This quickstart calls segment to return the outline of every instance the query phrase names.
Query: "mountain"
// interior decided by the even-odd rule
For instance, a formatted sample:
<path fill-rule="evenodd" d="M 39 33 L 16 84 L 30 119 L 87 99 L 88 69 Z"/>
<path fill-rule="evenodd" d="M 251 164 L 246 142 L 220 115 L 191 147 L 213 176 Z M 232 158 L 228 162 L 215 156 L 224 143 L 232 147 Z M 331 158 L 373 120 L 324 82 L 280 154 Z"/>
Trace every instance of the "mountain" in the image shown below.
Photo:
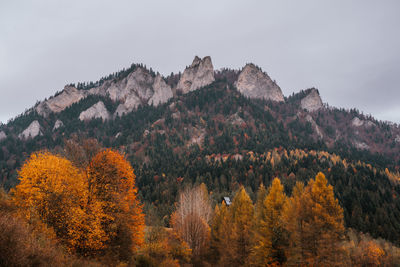
<path fill-rule="evenodd" d="M 241 184 L 245 186 L 252 198 L 260 183 L 268 185 L 274 177 L 280 177 L 288 194 L 296 181 L 306 181 L 322 170 L 332 185 L 344 211 L 346 225 L 378 237 L 383 237 L 399 244 L 400 210 L 400 129 L 397 125 L 377 120 L 354 109 L 348 110 L 333 107 L 323 103 L 318 89 L 310 88 L 285 97 L 277 83 L 254 64 L 247 64 L 240 70 L 223 69 L 215 71 L 210 57 L 196 58 L 183 72 L 164 77 L 141 64 L 133 64 L 128 68 L 94 82 L 70 84 L 50 98 L 40 102 L 19 116 L 0 126 L 0 176 L 3 187 L 9 189 L 17 183 L 16 172 L 28 155 L 35 150 L 48 149 L 61 153 L 65 139 L 80 140 L 84 138 L 95 138 L 106 147 L 112 147 L 123 151 L 134 166 L 140 194 L 149 218 L 160 218 L 167 225 L 178 191 L 187 184 L 204 182 L 212 193 L 215 202 L 219 202 L 221 196 L 232 196 Z"/>

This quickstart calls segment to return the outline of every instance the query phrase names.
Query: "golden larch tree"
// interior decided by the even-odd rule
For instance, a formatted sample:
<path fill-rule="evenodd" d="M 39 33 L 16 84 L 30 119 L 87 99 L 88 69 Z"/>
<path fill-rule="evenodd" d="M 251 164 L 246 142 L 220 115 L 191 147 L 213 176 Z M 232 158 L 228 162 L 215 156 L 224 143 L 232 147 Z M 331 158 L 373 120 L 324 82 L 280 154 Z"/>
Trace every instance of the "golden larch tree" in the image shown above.
<path fill-rule="evenodd" d="M 289 256 L 289 262 L 293 261 L 297 264 L 334 266 L 341 261 L 342 253 L 342 249 L 340 243 L 343 239 L 344 235 L 344 228 L 343 211 L 333 193 L 333 187 L 329 185 L 323 173 L 319 172 L 315 179 L 311 179 L 304 190 L 300 192 L 301 186 L 297 186 L 289 203 L 285 210 L 285 219 L 287 223 L 287 229 L 291 234 L 291 249 L 292 255 Z"/>
<path fill-rule="evenodd" d="M 254 237 L 255 241 L 252 253 L 252 264 L 256 266 L 264 266 L 272 264 L 282 264 L 285 260 L 285 252 L 284 252 L 287 241 L 286 231 L 283 224 L 282 217 L 283 208 L 286 201 L 286 196 L 284 192 L 284 188 L 279 179 L 275 178 L 273 181 L 263 202 L 262 210 L 256 220 L 259 226 L 255 231 L 255 235 Z"/>
<path fill-rule="evenodd" d="M 230 230 L 227 239 L 230 242 L 226 242 L 227 246 L 222 250 L 221 261 L 224 265 L 238 266 L 248 264 L 252 245 L 251 246 L 252 237 L 251 239 L 254 222 L 254 207 L 252 201 L 242 185 L 236 194 L 231 205 L 228 210 L 228 216 L 226 223 Z"/>

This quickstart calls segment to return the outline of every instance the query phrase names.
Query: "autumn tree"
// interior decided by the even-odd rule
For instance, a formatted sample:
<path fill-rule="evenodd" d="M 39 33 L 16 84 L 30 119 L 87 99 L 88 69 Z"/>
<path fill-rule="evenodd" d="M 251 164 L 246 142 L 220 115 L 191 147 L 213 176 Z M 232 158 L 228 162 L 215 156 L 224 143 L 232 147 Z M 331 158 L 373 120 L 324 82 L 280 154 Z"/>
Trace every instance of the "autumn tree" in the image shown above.
<path fill-rule="evenodd" d="M 220 228 L 222 232 L 220 238 L 220 242 L 224 245 L 220 250 L 220 264 L 224 266 L 238 266 L 248 264 L 251 248 L 252 247 L 251 242 L 252 229 L 254 222 L 254 206 L 249 196 L 242 185 L 236 194 L 231 205 L 228 209 L 227 215 L 225 220 L 221 222 L 222 226 Z"/>
<path fill-rule="evenodd" d="M 254 245 L 252 253 L 252 264 L 258 266 L 264 266 L 275 263 L 282 264 L 285 260 L 285 255 L 284 251 L 286 244 L 286 232 L 283 225 L 282 216 L 283 208 L 286 201 L 286 197 L 283 186 L 278 178 L 275 178 L 272 183 L 264 200 L 262 203 L 262 207 L 258 213 L 256 219 L 258 226 L 255 230 Z"/>
<path fill-rule="evenodd" d="M 210 259 L 209 259 L 212 264 L 217 264 L 221 256 L 221 254 L 225 256 L 227 246 L 230 242 L 230 225 L 228 215 L 228 208 L 223 200 L 220 206 L 216 205 L 214 212 L 214 216 L 212 220 L 211 229 L 210 252 Z"/>
<path fill-rule="evenodd" d="M 293 191 L 293 194 L 285 208 L 284 217 L 286 224 L 286 228 L 291 234 L 291 248 L 289 251 L 289 262 L 293 262 L 296 264 L 319 265 L 332 266 L 337 264 L 341 259 L 342 251 L 340 243 L 343 239 L 344 231 L 343 211 L 333 193 L 333 187 L 329 185 L 323 173 L 318 173 L 315 179 L 311 179 L 308 184 L 304 189 L 301 184 L 297 184 Z"/>
<path fill-rule="evenodd" d="M 104 247 L 104 242 L 108 239 L 105 233 L 101 228 L 100 222 L 97 218 L 102 217 L 103 214 L 100 209 L 96 209 L 96 204 L 93 208 L 96 216 L 87 213 L 88 205 L 87 183 L 84 173 L 72 165 L 70 161 L 48 152 L 39 152 L 31 155 L 19 172 L 20 183 L 16 188 L 14 192 L 14 202 L 19 208 L 19 212 L 29 223 L 42 231 L 44 230 L 50 234 L 53 233 L 64 243 L 73 250 L 78 251 L 84 248 L 85 252 L 95 250 L 96 251 Z"/>
<path fill-rule="evenodd" d="M 144 216 L 142 212 L 142 207 L 137 198 L 137 189 L 135 185 L 135 176 L 131 166 L 118 151 L 106 150 L 96 154 L 86 168 L 79 168 L 66 158 L 46 152 L 33 153 L 19 172 L 20 183 L 13 192 L 13 201 L 18 206 L 20 215 L 36 228 L 56 237 L 73 251 L 83 255 L 111 255 L 115 258 L 126 261 L 130 259 L 133 251 L 143 244 L 144 228 Z"/>
<path fill-rule="evenodd" d="M 132 166 L 127 162 L 123 155 L 113 150 L 107 149 L 94 156 L 87 168 L 89 203 L 93 202 L 100 203 L 100 204 L 105 215 L 102 221 L 103 230 L 109 238 L 107 242 L 108 251 L 122 260 L 128 260 L 132 252 L 141 246 L 144 241 L 144 215 L 142 212 L 142 206 L 137 198 L 137 189 L 135 185 L 135 177 Z"/>
<path fill-rule="evenodd" d="M 208 193 L 205 184 L 200 184 L 202 185 L 192 188 L 187 188 L 179 194 L 179 199 L 176 210 L 171 217 L 171 224 L 174 230 L 189 246 L 192 250 L 193 256 L 197 258 L 205 254 L 209 244 L 210 234 L 210 228 L 209 224 L 212 217 L 212 210 Z"/>

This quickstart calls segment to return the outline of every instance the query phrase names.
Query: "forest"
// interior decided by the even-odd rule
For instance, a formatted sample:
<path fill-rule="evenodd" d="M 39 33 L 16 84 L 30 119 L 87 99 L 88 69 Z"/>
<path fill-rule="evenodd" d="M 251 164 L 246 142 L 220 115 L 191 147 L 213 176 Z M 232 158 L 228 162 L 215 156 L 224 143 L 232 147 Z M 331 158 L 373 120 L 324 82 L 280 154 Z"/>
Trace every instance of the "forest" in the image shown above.
<path fill-rule="evenodd" d="M 145 218 L 150 216 L 143 211 L 143 205 L 139 199 L 134 170 L 121 152 L 102 148 L 94 139 L 79 143 L 69 140 L 61 153 L 42 151 L 32 153 L 18 173 L 20 183 L 8 193 L 2 192 L 0 200 L 0 228 L 2 238 L 0 242 L 0 266 L 80 266 L 84 264 L 90 266 L 292 266 L 391 266 L 400 263 L 400 249 L 389 242 L 372 237 L 345 226 L 343 209 L 334 194 L 334 189 L 322 172 L 304 182 L 296 181 L 289 194 L 278 176 L 265 185 L 261 182 L 257 189 L 254 202 L 243 185 L 238 186 L 231 201 L 227 196 L 218 202 L 204 183 L 181 187 L 169 223 L 169 228 L 155 222 L 145 224 Z"/>

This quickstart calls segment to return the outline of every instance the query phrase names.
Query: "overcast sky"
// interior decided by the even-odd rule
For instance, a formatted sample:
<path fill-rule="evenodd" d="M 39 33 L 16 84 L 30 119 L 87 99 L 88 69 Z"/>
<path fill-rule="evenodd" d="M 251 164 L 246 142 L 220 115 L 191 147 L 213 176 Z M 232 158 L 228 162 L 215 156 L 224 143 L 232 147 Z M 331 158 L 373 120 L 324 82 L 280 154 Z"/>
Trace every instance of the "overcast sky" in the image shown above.
<path fill-rule="evenodd" d="M 153 1 L 47 0 L 24 1 L 14 0 L 0 0 L 0 121 L 4 122 L 34 105 L 36 101 L 52 95 L 63 88 L 65 84 L 96 80 L 133 63 L 142 63 L 165 75 L 182 70 L 192 62 L 194 56 L 211 55 L 215 69 L 226 67 L 240 69 L 245 63 L 252 62 L 258 65 L 277 81 L 286 96 L 303 89 L 317 86 L 323 100 L 332 106 L 348 108 L 354 107 L 379 119 L 400 122 L 400 1 L 341 0 L 289 1 L 280 0 L 240 1 L 227 0 L 201 1 Z"/>

